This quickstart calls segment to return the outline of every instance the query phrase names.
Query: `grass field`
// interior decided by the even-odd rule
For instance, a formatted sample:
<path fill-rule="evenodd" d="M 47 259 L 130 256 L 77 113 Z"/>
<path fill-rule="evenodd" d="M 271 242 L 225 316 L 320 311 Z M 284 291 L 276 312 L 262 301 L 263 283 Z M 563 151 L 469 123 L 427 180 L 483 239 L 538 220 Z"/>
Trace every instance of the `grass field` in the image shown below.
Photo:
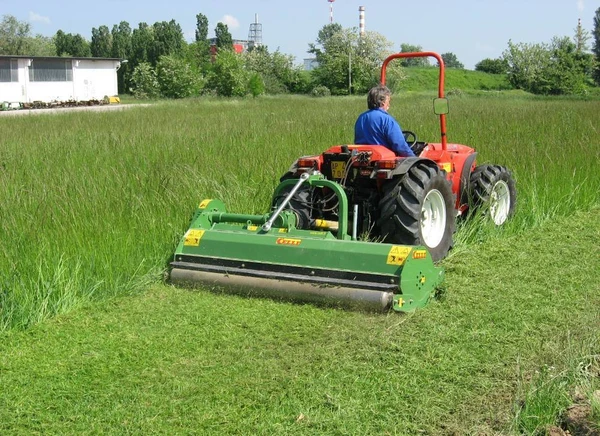
<path fill-rule="evenodd" d="M 0 337 L 0 430 L 10 433 L 234 433 L 367 434 L 457 434 L 532 433 L 555 421 L 577 387 L 589 400 L 598 388 L 600 195 L 600 101 L 495 96 L 488 98 L 464 96 L 450 100 L 449 141 L 471 145 L 479 151 L 480 162 L 502 163 L 513 170 L 519 191 L 517 216 L 502 230 L 467 223 L 458 230 L 456 247 L 444 263 L 448 279 L 441 299 L 411 316 L 381 316 L 174 289 L 161 284 L 166 265 L 199 199 L 220 198 L 232 212 L 264 213 L 277 180 L 297 156 L 319 152 L 330 145 L 351 142 L 354 118 L 364 107 L 364 98 L 319 99 L 284 97 L 234 101 L 192 100 L 110 113 L 78 113 L 0 118 L 0 330 L 6 330 Z M 394 97 L 391 111 L 405 127 L 429 141 L 440 137 L 429 96 Z M 594 419 L 600 416 L 599 404 L 593 403 Z"/>

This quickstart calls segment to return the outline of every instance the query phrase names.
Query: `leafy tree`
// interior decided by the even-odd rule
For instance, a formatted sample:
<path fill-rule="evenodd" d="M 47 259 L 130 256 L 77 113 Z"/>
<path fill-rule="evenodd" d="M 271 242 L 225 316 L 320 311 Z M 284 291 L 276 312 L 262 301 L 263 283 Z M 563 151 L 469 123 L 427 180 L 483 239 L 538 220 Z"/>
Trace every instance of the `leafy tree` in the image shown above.
<path fill-rule="evenodd" d="M 218 95 L 227 97 L 236 96 L 243 96 L 247 93 L 248 73 L 244 67 L 243 58 L 235 53 L 233 50 L 222 50 L 217 52 L 211 73 L 208 80 L 208 87 L 216 92 Z"/>
<path fill-rule="evenodd" d="M 138 28 L 133 30 L 131 39 L 132 51 L 131 61 L 134 68 L 135 67 L 144 62 L 151 62 L 151 54 L 153 49 L 154 33 L 153 27 L 144 22 L 138 24 Z"/>
<path fill-rule="evenodd" d="M 210 44 L 208 38 L 208 18 L 200 13 L 196 15 L 197 22 L 195 34 L 195 42 L 189 45 L 189 52 L 194 63 L 202 70 L 207 70 L 210 63 Z"/>
<path fill-rule="evenodd" d="M 464 65 L 460 62 L 459 62 L 457 57 L 454 53 L 450 52 L 446 53 L 441 54 L 442 59 L 444 62 L 445 66 L 449 68 L 464 69 Z"/>
<path fill-rule="evenodd" d="M 592 51 L 595 56 L 595 67 L 593 72 L 593 76 L 596 84 L 600 86 L 600 7 L 595 11 L 595 15 L 593 20 L 594 24 L 594 28 L 592 33 L 593 43 Z"/>
<path fill-rule="evenodd" d="M 573 38 L 574 42 L 576 46 L 576 52 L 586 52 L 588 49 L 588 42 L 591 37 L 589 32 L 581 26 L 581 20 L 579 20 L 576 28 L 575 29 L 575 34 Z"/>
<path fill-rule="evenodd" d="M 158 81 L 156 72 L 152 66 L 147 62 L 141 62 L 134 69 L 131 79 L 131 84 L 132 86 L 130 90 L 136 98 L 154 98 L 160 96 L 160 87 Z"/>
<path fill-rule="evenodd" d="M 58 30 L 54 37 L 54 41 L 56 48 L 56 55 L 59 56 L 82 57 L 90 57 L 91 55 L 90 44 L 86 39 L 79 34 L 70 34 L 72 33 L 65 34 L 62 30 Z"/>
<path fill-rule="evenodd" d="M 278 51 L 270 54 L 266 46 L 259 46 L 242 54 L 245 67 L 250 74 L 257 74 L 260 78 L 267 93 L 272 94 L 277 94 L 291 92 L 302 92 L 306 90 L 306 85 L 301 74 L 300 67 L 294 66 L 294 56 L 286 55 Z"/>
<path fill-rule="evenodd" d="M 475 65 L 475 70 L 493 74 L 507 74 L 509 66 L 507 60 L 503 58 L 492 59 L 487 57 Z"/>
<path fill-rule="evenodd" d="M 384 37 L 376 32 L 366 32 L 363 37 L 359 37 L 357 29 L 343 29 L 338 23 L 326 25 L 320 30 L 315 44 L 309 44 L 309 52 L 315 55 L 319 66 L 312 73 L 314 85 L 321 85 L 327 87 L 333 94 L 364 93 L 372 86 L 376 84 L 378 80 L 379 69 L 384 58 L 391 53 L 392 44 Z"/>
<path fill-rule="evenodd" d="M 15 17 L 11 15 L 4 15 L 2 20 L 0 23 L 0 54 L 7 55 L 28 55 L 29 43 L 31 28 L 29 23 L 20 21 Z"/>
<path fill-rule="evenodd" d="M 132 60 L 131 58 L 133 53 L 132 46 L 132 30 L 127 21 L 121 21 L 118 25 L 114 25 L 111 32 L 112 40 L 112 46 L 110 56 L 129 61 L 126 63 L 122 63 L 117 73 L 119 91 L 124 92 L 129 88 L 129 83 L 133 69 Z"/>
<path fill-rule="evenodd" d="M 427 57 L 416 57 L 414 58 L 410 58 L 402 59 L 400 64 L 405 67 L 424 67 L 431 66 Z M 414 45 L 402 43 L 400 53 L 422 52 L 423 50 L 422 46 L 418 45 Z"/>
<path fill-rule="evenodd" d="M 197 42 L 206 41 L 208 34 L 208 18 L 201 13 L 196 14 L 196 21 L 197 21 L 195 33 L 195 41 Z"/>
<path fill-rule="evenodd" d="M 159 60 L 156 68 L 157 74 L 157 78 L 160 88 L 161 93 L 164 97 L 171 98 L 183 98 L 198 94 L 202 84 L 200 75 L 188 64 L 184 60 L 171 56 L 162 56 Z"/>
<path fill-rule="evenodd" d="M 174 19 L 169 22 L 164 21 L 155 23 L 153 26 L 153 34 L 154 38 L 152 48 L 150 55 L 150 60 L 153 65 L 157 63 L 161 56 L 181 55 L 182 54 L 185 43 L 182 30 L 179 24 Z"/>
<path fill-rule="evenodd" d="M 569 37 L 555 37 L 550 44 L 515 44 L 509 40 L 509 49 L 505 51 L 503 55 L 509 66 L 508 77 L 510 82 L 514 87 L 538 94 L 567 94 L 583 92 L 586 81 L 586 70 L 589 70 L 591 63 L 591 57 L 577 51 L 576 45 Z"/>
<path fill-rule="evenodd" d="M 578 94 L 583 92 L 593 64 L 593 56 L 579 49 L 577 43 L 568 37 L 554 37 L 551 43 L 551 61 L 546 78 L 550 85 L 541 93 L 556 94 Z"/>
<path fill-rule="evenodd" d="M 226 24 L 219 22 L 216 26 L 215 30 L 216 40 L 216 44 L 217 50 L 227 49 L 228 50 L 233 50 L 233 40 L 231 35 Z"/>
<path fill-rule="evenodd" d="M 27 54 L 33 56 L 56 56 L 56 48 L 53 41 L 52 37 L 46 37 L 38 34 L 34 37 L 29 39 L 28 46 Z"/>
<path fill-rule="evenodd" d="M 92 36 L 90 46 L 91 55 L 94 57 L 109 57 L 111 56 L 113 40 L 112 34 L 110 32 L 108 27 L 103 25 L 98 28 L 92 28 Z"/>

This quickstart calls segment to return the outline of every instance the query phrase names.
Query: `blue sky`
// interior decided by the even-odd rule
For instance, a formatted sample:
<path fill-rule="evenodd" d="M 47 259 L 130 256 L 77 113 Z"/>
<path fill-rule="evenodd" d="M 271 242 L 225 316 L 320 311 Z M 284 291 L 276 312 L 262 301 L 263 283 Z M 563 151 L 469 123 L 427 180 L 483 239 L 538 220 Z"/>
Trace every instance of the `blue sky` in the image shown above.
<path fill-rule="evenodd" d="M 421 46 L 427 51 L 453 52 L 466 67 L 472 69 L 481 59 L 499 57 L 506 48 L 510 38 L 515 42 L 550 42 L 553 36 L 573 36 L 579 17 L 584 28 L 591 32 L 595 10 L 600 6 L 600 0 L 420 0 L 334 0 L 333 5 L 333 20 L 345 27 L 358 27 L 360 5 L 365 7 L 366 30 L 376 31 L 394 43 L 394 49 L 399 51 L 401 42 Z M 197 12 L 208 16 L 210 30 L 219 22 L 227 23 L 234 39 L 247 39 L 250 25 L 258 13 L 258 21 L 262 24 L 263 42 L 272 51 L 277 50 L 295 56 L 299 65 L 306 56 L 308 44 L 315 41 L 319 30 L 330 21 L 330 3 L 326 0 L 261 0 L 177 1 L 169 2 L 153 0 L 108 0 L 84 2 L 69 0 L 30 0 L 26 1 L 0 0 L 0 15 L 14 15 L 18 20 L 31 22 L 33 33 L 52 37 L 58 29 L 68 33 L 78 33 L 90 40 L 92 28 L 106 25 L 110 28 L 121 21 L 127 21 L 133 29 L 141 22 L 152 24 L 158 21 L 176 20 L 181 26 L 188 41 L 193 39 Z"/>

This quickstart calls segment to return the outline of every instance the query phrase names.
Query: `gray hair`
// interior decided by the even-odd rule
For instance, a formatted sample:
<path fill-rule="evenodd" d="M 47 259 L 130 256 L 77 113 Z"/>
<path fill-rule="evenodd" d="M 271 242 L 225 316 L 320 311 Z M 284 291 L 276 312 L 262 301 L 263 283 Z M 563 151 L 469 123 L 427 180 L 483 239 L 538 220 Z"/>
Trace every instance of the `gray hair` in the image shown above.
<path fill-rule="evenodd" d="M 384 101 L 385 102 L 386 98 L 391 96 L 391 92 L 389 88 L 383 85 L 379 85 L 370 89 L 368 93 L 367 99 L 368 109 L 375 109 L 383 106 Z"/>

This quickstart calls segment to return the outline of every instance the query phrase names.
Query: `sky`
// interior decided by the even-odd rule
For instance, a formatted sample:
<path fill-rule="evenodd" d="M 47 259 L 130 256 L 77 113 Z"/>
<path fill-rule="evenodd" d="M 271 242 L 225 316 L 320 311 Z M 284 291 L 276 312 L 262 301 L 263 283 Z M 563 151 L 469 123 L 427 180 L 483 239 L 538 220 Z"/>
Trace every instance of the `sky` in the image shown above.
<path fill-rule="evenodd" d="M 475 64 L 486 58 L 498 58 L 508 46 L 508 41 L 528 43 L 549 43 L 554 36 L 573 36 L 580 18 L 584 30 L 592 31 L 595 12 L 600 6 L 600 0 L 409 0 L 335 0 L 332 4 L 327 0 L 231 0 L 193 1 L 185 0 L 169 2 L 154 0 L 99 0 L 86 2 L 70 0 L 0 0 L 0 15 L 12 15 L 31 24 L 33 33 L 51 37 L 59 30 L 69 33 L 80 34 L 90 41 L 92 28 L 104 25 L 110 27 L 126 20 L 133 30 L 141 21 L 150 24 L 173 19 L 182 27 L 186 41 L 193 41 L 197 14 L 202 13 L 209 19 L 210 38 L 218 21 L 227 24 L 233 39 L 248 39 L 249 27 L 256 17 L 262 26 L 263 42 L 271 52 L 276 50 L 294 56 L 297 64 L 303 63 L 309 43 L 314 43 L 321 28 L 330 22 L 330 6 L 333 5 L 333 21 L 345 28 L 359 27 L 359 6 L 365 6 L 365 30 L 379 32 L 393 43 L 393 50 L 399 51 L 402 43 L 421 46 L 425 51 L 452 52 L 469 69 L 474 69 Z"/>

